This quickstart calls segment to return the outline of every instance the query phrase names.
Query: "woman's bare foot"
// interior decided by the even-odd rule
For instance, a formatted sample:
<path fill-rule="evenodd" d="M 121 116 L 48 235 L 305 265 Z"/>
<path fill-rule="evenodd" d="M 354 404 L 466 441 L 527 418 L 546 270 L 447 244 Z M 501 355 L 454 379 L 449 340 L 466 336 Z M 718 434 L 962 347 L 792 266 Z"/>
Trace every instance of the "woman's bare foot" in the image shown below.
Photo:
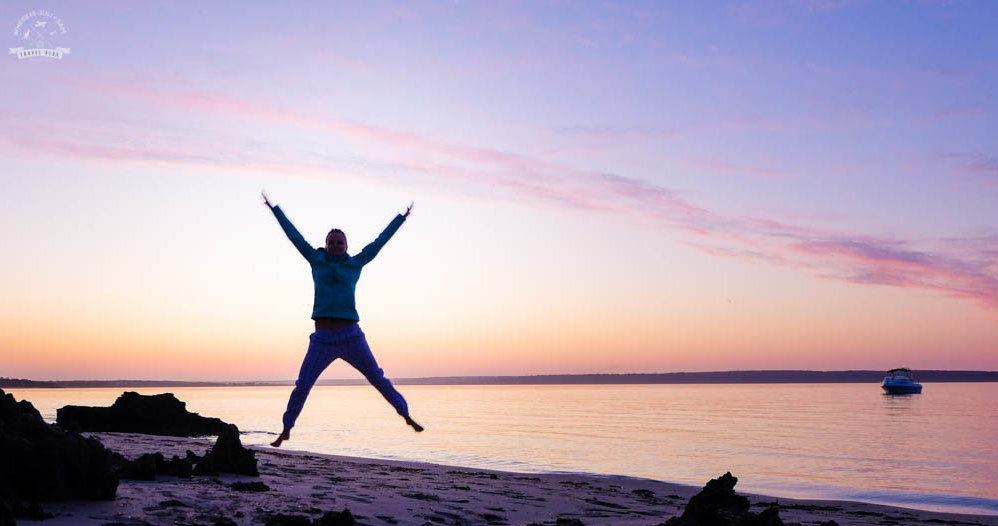
<path fill-rule="evenodd" d="M 410 417 L 408 416 L 404 416 L 406 424 L 410 426 L 417 432 L 421 432 L 425 429 Z"/>
<path fill-rule="evenodd" d="M 283 441 L 290 439 L 290 430 L 285 428 L 278 438 L 270 444 L 274 447 L 280 447 Z"/>

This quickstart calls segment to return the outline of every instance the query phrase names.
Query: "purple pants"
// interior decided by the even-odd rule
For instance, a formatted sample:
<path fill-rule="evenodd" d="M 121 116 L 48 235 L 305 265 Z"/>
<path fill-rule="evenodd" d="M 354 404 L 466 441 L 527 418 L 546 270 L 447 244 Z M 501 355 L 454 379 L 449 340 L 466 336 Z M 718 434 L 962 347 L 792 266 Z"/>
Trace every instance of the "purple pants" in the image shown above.
<path fill-rule="evenodd" d="M 310 337 L 310 343 L 296 382 L 283 417 L 284 429 L 292 429 L 303 407 L 309 392 L 319 376 L 335 359 L 341 358 L 363 374 L 366 378 L 396 410 L 400 416 L 409 416 L 408 407 L 404 398 L 384 375 L 384 371 L 379 367 L 359 326 L 355 325 L 336 330 L 316 330 Z"/>

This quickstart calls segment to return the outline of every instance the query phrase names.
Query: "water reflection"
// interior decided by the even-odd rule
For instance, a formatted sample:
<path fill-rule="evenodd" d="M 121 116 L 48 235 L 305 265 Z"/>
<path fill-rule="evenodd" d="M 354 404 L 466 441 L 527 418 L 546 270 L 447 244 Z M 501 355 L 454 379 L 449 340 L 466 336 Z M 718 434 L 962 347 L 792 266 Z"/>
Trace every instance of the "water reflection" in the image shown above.
<path fill-rule="evenodd" d="M 881 393 L 881 398 L 882 406 L 885 412 L 885 416 L 904 416 L 908 417 L 913 416 L 918 407 L 918 401 L 922 395 L 917 393 L 897 394 Z"/>

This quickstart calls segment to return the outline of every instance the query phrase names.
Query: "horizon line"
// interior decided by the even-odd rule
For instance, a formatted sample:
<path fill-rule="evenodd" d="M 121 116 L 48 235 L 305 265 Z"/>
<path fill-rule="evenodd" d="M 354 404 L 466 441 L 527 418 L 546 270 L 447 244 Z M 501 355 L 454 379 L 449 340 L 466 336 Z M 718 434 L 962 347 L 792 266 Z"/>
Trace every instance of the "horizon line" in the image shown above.
<path fill-rule="evenodd" d="M 886 371 L 869 369 L 823 370 L 789 369 L 741 370 L 653 373 L 584 373 L 562 374 L 434 376 L 397 378 L 391 381 L 400 385 L 487 385 L 630 384 L 707 383 L 852 383 L 878 380 Z M 40 380 L 0 377 L 0 387 L 170 387 L 195 387 L 280 386 L 293 385 L 294 379 L 276 380 L 176 380 L 172 379 L 150 380 L 141 379 L 75 380 Z M 921 381 L 952 382 L 998 382 L 998 371 L 928 369 L 915 372 Z M 362 378 L 337 378 L 320 380 L 315 385 L 338 386 L 363 385 L 367 382 Z"/>

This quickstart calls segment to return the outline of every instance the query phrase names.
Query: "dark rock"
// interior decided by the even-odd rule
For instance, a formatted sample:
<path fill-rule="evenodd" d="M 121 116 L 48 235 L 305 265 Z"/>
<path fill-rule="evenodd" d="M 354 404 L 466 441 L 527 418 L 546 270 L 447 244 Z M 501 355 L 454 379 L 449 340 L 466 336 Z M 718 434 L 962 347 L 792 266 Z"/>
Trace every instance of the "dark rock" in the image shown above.
<path fill-rule="evenodd" d="M 217 435 L 228 425 L 220 419 L 202 417 L 186 410 L 186 404 L 178 399 L 171 393 L 155 395 L 143 395 L 133 392 L 125 392 L 109 407 L 65 406 L 57 410 L 57 424 L 65 429 L 74 431 L 119 432 L 174 436 L 194 436 Z"/>
<path fill-rule="evenodd" d="M 38 503 L 32 503 L 27 506 L 14 505 L 13 510 L 13 515 L 16 517 L 23 518 L 34 521 L 41 521 L 53 518 L 56 516 L 44 511 Z"/>
<path fill-rule="evenodd" d="M 175 476 L 185 478 L 190 478 L 193 471 L 193 466 L 202 459 L 189 450 L 185 458 L 173 456 L 170 460 L 166 460 L 163 454 L 158 452 L 145 454 L 134 460 L 127 460 L 120 453 L 111 453 L 112 459 L 111 464 L 118 479 L 129 480 L 154 480 L 157 475 Z"/>
<path fill-rule="evenodd" d="M 296 515 L 292 515 L 276 514 L 268 519 L 264 526 L 312 526 L 312 522 L 308 517 Z"/>
<path fill-rule="evenodd" d="M 745 497 L 738 495 L 733 491 L 738 479 L 728 472 L 717 479 L 710 480 L 700 492 L 689 501 L 688 507 L 696 504 L 705 507 L 719 509 L 734 513 L 744 513 L 748 511 L 750 506 L 749 500 Z"/>
<path fill-rule="evenodd" d="M 170 507 L 190 507 L 189 505 L 179 500 L 175 499 L 171 499 L 162 501 L 157 506 L 165 508 Z"/>
<path fill-rule="evenodd" d="M 784 526 L 779 518 L 777 508 L 772 507 L 757 515 L 748 511 L 750 507 L 748 499 L 735 493 L 734 488 L 738 480 L 729 472 L 716 479 L 711 479 L 699 493 L 691 498 L 681 516 L 671 518 L 664 523 L 665 526 Z"/>
<path fill-rule="evenodd" d="M 214 469 L 213 464 L 209 461 L 202 458 L 195 464 L 192 471 L 192 475 L 199 476 L 206 476 L 217 475 L 218 471 Z"/>
<path fill-rule="evenodd" d="M 314 526 L 356 526 L 357 522 L 349 509 L 345 509 L 340 512 L 328 512 L 314 521 Z"/>
<path fill-rule="evenodd" d="M 254 482 L 236 482 L 228 486 L 235 491 L 251 492 L 263 492 L 271 490 L 267 485 L 262 482 L 256 481 Z"/>
<path fill-rule="evenodd" d="M 739 526 L 784 526 L 784 524 L 778 515 L 778 507 L 770 507 L 757 514 L 749 513 L 743 518 L 739 524 Z"/>
<path fill-rule="evenodd" d="M 212 524 L 212 526 L 237 526 L 237 523 L 231 519 L 227 518 L 217 518 Z"/>
<path fill-rule="evenodd" d="M 111 462 L 114 470 L 119 479 L 126 480 L 154 480 L 157 473 L 157 468 L 158 460 L 162 460 L 162 454 L 158 453 L 152 454 L 145 454 L 134 460 L 129 461 L 120 454 L 115 452 L 111 454 L 112 460 Z"/>
<path fill-rule="evenodd" d="M 13 396 L 0 390 L 0 499 L 6 498 L 11 505 L 21 502 L 62 500 L 111 500 L 115 497 L 118 481 L 110 466 L 111 454 L 99 441 L 45 423 L 36 409 L 27 401 L 16 402 Z"/>
<path fill-rule="evenodd" d="M 174 476 L 184 478 L 191 478 L 193 467 L 199 457 L 189 450 L 185 458 L 181 458 L 174 456 L 168 461 L 164 458 L 162 454 L 157 453 L 157 458 L 156 471 L 158 475 Z"/>
<path fill-rule="evenodd" d="M 27 419 L 43 421 L 40 413 L 30 402 L 26 400 L 16 402 L 16 410 Z M 13 395 L 9 395 L 13 401 Z M 0 389 L 0 393 L 3 393 L 2 389 Z"/>
<path fill-rule="evenodd" d="M 581 520 L 574 518 L 563 518 L 559 517 L 555 522 L 556 526 L 585 526 Z"/>
<path fill-rule="evenodd" d="M 16 526 L 15 518 L 14 517 L 13 511 L 7 502 L 0 497 L 0 526 Z"/>
<path fill-rule="evenodd" d="M 254 476 L 258 476 L 257 462 L 254 452 L 243 447 L 239 438 L 239 432 L 237 426 L 229 424 L 221 431 L 215 444 L 194 467 L 193 471 L 194 475 L 208 475 L 221 472 Z"/>

